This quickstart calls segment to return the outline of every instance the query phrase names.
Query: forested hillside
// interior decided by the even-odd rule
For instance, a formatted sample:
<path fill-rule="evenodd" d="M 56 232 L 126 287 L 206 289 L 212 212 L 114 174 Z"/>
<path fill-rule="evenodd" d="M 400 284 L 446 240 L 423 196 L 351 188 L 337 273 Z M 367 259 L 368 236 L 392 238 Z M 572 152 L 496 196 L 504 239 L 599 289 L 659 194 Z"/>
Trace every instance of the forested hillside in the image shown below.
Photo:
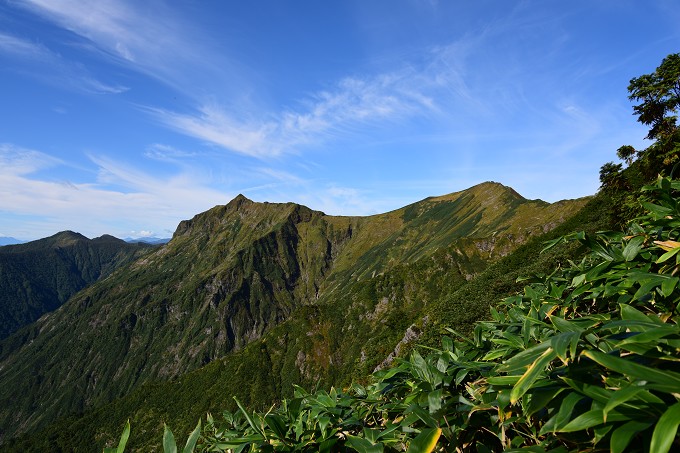
<path fill-rule="evenodd" d="M 66 231 L 47 238 L 27 243 L 0 247 L 0 339 L 4 338 L 21 327 L 35 321 L 42 315 L 59 307 L 78 291 L 109 274 L 118 267 L 139 257 L 148 250 L 148 246 L 137 244 L 129 244 L 111 236 L 103 236 L 91 240 L 77 233 Z"/>

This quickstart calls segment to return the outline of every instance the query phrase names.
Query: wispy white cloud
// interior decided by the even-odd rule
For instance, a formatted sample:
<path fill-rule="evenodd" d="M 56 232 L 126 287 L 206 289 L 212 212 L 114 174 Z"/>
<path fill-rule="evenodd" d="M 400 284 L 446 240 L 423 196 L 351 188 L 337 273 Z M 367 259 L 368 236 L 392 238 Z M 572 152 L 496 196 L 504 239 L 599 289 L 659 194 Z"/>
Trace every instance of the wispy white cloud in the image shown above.
<path fill-rule="evenodd" d="M 161 161 L 176 162 L 181 160 L 198 156 L 198 153 L 181 150 L 169 145 L 158 143 L 153 143 L 147 147 L 143 155 L 148 158 Z"/>
<path fill-rule="evenodd" d="M 280 145 L 277 141 L 275 135 L 276 124 L 256 121 L 246 122 L 237 119 L 229 113 L 213 105 L 205 105 L 200 108 L 198 114 L 186 114 L 154 108 L 146 109 L 162 123 L 169 127 L 185 134 L 232 151 L 255 157 L 262 157 L 274 155 L 278 155 L 281 151 Z"/>
<path fill-rule="evenodd" d="M 3 222 L 21 238 L 35 238 L 47 236 L 66 229 L 76 230 L 91 237 L 107 233 L 122 237 L 169 236 L 180 220 L 190 218 L 199 212 L 229 201 L 239 191 L 257 200 L 280 202 L 294 201 L 331 214 L 350 213 L 357 215 L 378 213 L 384 206 L 384 200 L 366 193 L 365 189 L 356 189 L 329 183 L 319 186 L 316 181 L 304 178 L 282 168 L 267 166 L 239 168 L 233 191 L 221 191 L 210 187 L 204 176 L 186 168 L 167 177 L 159 177 L 106 156 L 96 155 L 88 156 L 94 166 L 94 170 L 79 173 L 84 181 L 53 180 L 39 172 L 51 167 L 70 166 L 66 162 L 39 151 L 22 148 L 4 143 L 0 148 L 0 212 L 13 214 L 9 217 L 3 214 Z M 245 181 L 258 182 L 259 186 L 246 187 Z M 39 218 L 39 226 L 33 227 L 30 218 Z"/>
<path fill-rule="evenodd" d="M 308 182 L 298 187 L 288 187 L 285 193 L 278 195 L 277 201 L 293 201 L 330 215 L 367 216 L 387 212 L 418 200 L 408 197 L 404 198 L 403 193 L 396 195 L 385 187 L 352 187 L 332 182 L 321 184 Z M 269 193 L 267 197 L 277 197 L 276 193 Z"/>
<path fill-rule="evenodd" d="M 176 131 L 233 152 L 262 159 L 294 153 L 338 139 L 376 137 L 376 132 L 416 120 L 430 120 L 430 132 L 436 133 L 437 128 L 461 131 L 471 125 L 502 123 L 520 113 L 529 111 L 534 118 L 550 117 L 558 119 L 557 109 L 538 111 L 535 106 L 545 88 L 536 85 L 534 75 L 517 63 L 517 55 L 479 55 L 493 41 L 502 40 L 518 26 L 529 29 L 542 23 L 537 17 L 528 18 L 518 13 L 511 18 L 494 21 L 477 33 L 467 33 L 452 42 L 425 50 L 420 57 L 395 64 L 384 72 L 344 77 L 324 90 L 313 93 L 294 104 L 272 111 L 248 110 L 237 104 L 201 103 L 192 113 L 158 108 L 147 109 L 158 121 Z"/>
<path fill-rule="evenodd" d="M 123 2 L 112 0 L 102 0 L 94 2 L 85 2 L 77 0 L 26 0 L 25 5 L 31 10 L 57 23 L 63 27 L 96 43 L 104 50 L 125 60 L 134 61 L 143 55 L 135 55 L 135 50 L 142 47 L 155 46 L 156 42 L 152 41 L 148 42 L 143 42 L 143 33 L 151 33 L 158 30 L 159 24 L 155 17 L 141 15 L 129 5 Z"/>
<path fill-rule="evenodd" d="M 303 178 L 282 168 L 267 166 L 240 168 L 234 192 L 222 191 L 209 187 L 210 182 L 193 170 L 184 170 L 166 177 L 160 177 L 105 156 L 90 155 L 95 170 L 79 173 L 83 181 L 55 180 L 43 175 L 42 170 L 70 164 L 40 151 L 23 148 L 10 144 L 1 144 L 0 149 L 0 210 L 3 214 L 3 224 L 17 236 L 28 239 L 48 236 L 62 230 L 71 229 L 92 237 L 107 233 L 121 237 L 166 236 L 170 235 L 180 220 L 190 218 L 197 213 L 228 201 L 238 192 L 243 192 L 257 200 L 280 202 L 294 201 L 331 214 L 350 213 L 359 215 L 380 212 L 384 205 L 384 200 L 366 193 L 364 189 L 355 189 L 328 183 L 319 187 L 315 181 Z M 246 187 L 245 181 L 259 182 L 259 187 Z M 38 219 L 34 225 L 32 219 Z"/>
<path fill-rule="evenodd" d="M 67 165 L 67 163 L 41 152 L 22 148 L 4 143 L 0 148 L 0 211 L 22 216 L 40 216 L 42 228 L 54 227 L 58 230 L 33 232 L 32 237 L 45 236 L 64 229 L 78 230 L 86 234 L 107 232 L 115 234 L 122 234 L 148 224 L 149 230 L 162 231 L 174 228 L 179 221 L 218 204 L 225 204 L 233 195 L 202 185 L 192 173 L 178 173 L 166 178 L 158 177 L 108 158 L 99 156 L 90 156 L 96 167 L 96 179 L 83 182 L 44 179 L 37 172 L 46 168 Z M 20 228 L 27 228 L 25 220 Z"/>
<path fill-rule="evenodd" d="M 266 167 L 261 167 L 253 169 L 253 173 L 256 173 L 265 178 L 270 180 L 289 185 L 293 185 L 298 186 L 303 184 L 307 181 L 300 177 L 289 172 L 284 170 Z"/>
<path fill-rule="evenodd" d="M 212 189 L 197 182 L 196 176 L 190 172 L 183 172 L 167 177 L 157 177 L 137 168 L 121 163 L 109 157 L 89 155 L 90 159 L 98 166 L 98 183 L 104 186 L 111 185 L 120 186 L 125 193 L 130 193 L 154 199 L 154 203 L 160 206 L 169 206 L 176 205 L 185 209 L 191 205 L 195 205 L 199 199 L 200 205 L 207 209 L 212 206 L 226 202 L 225 194 L 216 189 Z"/>
<path fill-rule="evenodd" d="M 330 214 L 339 213 L 353 213 L 356 215 L 366 215 L 375 214 L 379 212 L 384 212 L 384 200 L 373 198 L 363 190 L 355 188 L 336 186 L 338 185 L 330 185 L 315 195 L 316 200 L 310 199 L 305 201 L 317 206 L 323 211 Z"/>
<path fill-rule="evenodd" d="M 120 85 L 106 83 L 96 78 L 81 64 L 68 61 L 59 54 L 50 50 L 49 48 L 42 44 L 0 32 L 0 53 L 23 61 L 26 65 L 16 69 L 28 76 L 59 87 L 77 91 L 99 94 L 116 94 L 124 92 L 129 88 Z"/>
<path fill-rule="evenodd" d="M 159 80 L 190 97 L 195 96 L 194 89 L 197 85 L 209 80 L 227 80 L 227 73 L 220 68 L 228 59 L 224 54 L 210 49 L 202 37 L 203 33 L 200 27 L 190 23 L 172 8 L 162 2 L 139 2 L 120 0 L 83 1 L 79 0 L 27 0 L 23 5 L 29 10 L 82 38 L 81 47 L 92 51 L 118 64 Z M 187 67 L 197 70 L 187 71 Z"/>
<path fill-rule="evenodd" d="M 50 51 L 44 46 L 38 43 L 26 40 L 4 33 L 0 33 L 0 52 L 10 55 L 14 55 L 24 58 L 32 58 L 41 60 L 48 59 L 53 57 Z"/>
<path fill-rule="evenodd" d="M 0 174 L 5 176 L 14 175 L 28 175 L 37 171 L 63 164 L 61 160 L 38 151 L 20 147 L 7 143 L 0 143 Z"/>
<path fill-rule="evenodd" d="M 177 131 L 237 153 L 259 158 L 278 156 L 285 153 L 295 153 L 302 147 L 321 143 L 330 139 L 359 133 L 363 130 L 395 124 L 403 119 L 436 113 L 440 107 L 435 99 L 443 87 L 450 88 L 446 80 L 453 78 L 450 67 L 433 66 L 420 71 L 409 68 L 367 77 L 348 77 L 341 80 L 333 87 L 313 94 L 302 100 L 293 108 L 288 108 L 276 113 L 270 113 L 254 119 L 251 112 L 244 112 L 223 107 L 213 103 L 200 106 L 195 113 L 183 113 L 155 108 L 146 108 L 158 121 Z M 470 100 L 462 84 L 455 89 L 457 96 L 465 95 Z"/>
<path fill-rule="evenodd" d="M 294 104 L 263 111 L 239 99 L 229 97 L 230 103 L 215 101 L 206 102 L 195 94 L 198 74 L 205 74 L 205 79 L 222 80 L 242 72 L 244 65 L 230 60 L 205 44 L 210 41 L 193 37 L 197 30 L 170 8 L 160 3 L 147 4 L 117 0 L 104 0 L 97 2 L 84 2 L 76 0 L 28 0 L 26 4 L 34 12 L 85 39 L 93 48 L 120 63 L 163 81 L 196 100 L 196 109 L 190 112 L 152 106 L 146 108 L 159 122 L 176 131 L 233 152 L 262 159 L 298 152 L 303 148 L 321 144 L 339 137 L 357 137 L 363 132 L 389 127 L 408 119 L 447 115 L 452 119 L 451 111 L 469 114 L 486 114 L 488 94 L 483 96 L 469 79 L 475 79 L 467 71 L 468 60 L 483 43 L 494 35 L 486 30 L 479 35 L 468 33 L 452 43 L 433 47 L 416 61 L 392 62 L 387 70 L 380 73 L 346 76 Z M 243 83 L 233 84 L 243 90 Z M 214 96 L 207 87 L 208 96 Z"/>
<path fill-rule="evenodd" d="M 226 108 L 216 102 L 198 101 L 196 111 L 187 113 L 152 107 L 147 109 L 164 124 L 178 131 L 237 153 L 263 158 L 293 152 L 298 147 L 320 142 L 329 137 L 348 133 L 360 127 L 411 116 L 419 112 L 435 110 L 437 104 L 427 90 L 450 79 L 452 71 L 447 67 L 437 74 L 423 74 L 407 67 L 373 76 L 345 77 L 329 89 L 312 94 L 297 105 L 271 112 L 256 111 L 238 104 Z M 203 79 L 222 80 L 222 86 L 231 85 L 224 79 L 238 77 L 243 92 L 245 66 L 214 50 L 205 41 L 194 36 L 202 33 L 161 3 L 148 5 L 120 0 L 104 0 L 96 2 L 84 2 L 77 0 L 28 0 L 25 4 L 30 10 L 83 38 L 91 48 L 110 57 L 117 62 L 158 79 L 192 98 L 197 98 L 196 89 L 199 74 L 204 74 Z"/>
<path fill-rule="evenodd" d="M 157 234 L 153 231 L 144 230 L 136 231 L 134 230 L 130 232 L 130 236 L 136 238 L 149 238 L 157 236 L 155 235 Z"/>

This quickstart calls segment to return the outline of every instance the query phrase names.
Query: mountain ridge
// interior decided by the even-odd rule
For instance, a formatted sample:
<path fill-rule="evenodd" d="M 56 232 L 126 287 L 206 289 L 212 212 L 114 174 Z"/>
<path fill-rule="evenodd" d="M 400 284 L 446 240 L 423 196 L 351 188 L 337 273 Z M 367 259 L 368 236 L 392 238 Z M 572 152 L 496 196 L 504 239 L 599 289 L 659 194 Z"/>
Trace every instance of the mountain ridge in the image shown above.
<path fill-rule="evenodd" d="M 179 223 L 171 241 L 78 293 L 69 302 L 0 344 L 0 424 L 13 429 L 10 434 L 40 427 L 65 414 L 101 405 L 155 379 L 171 379 L 239 350 L 298 313 L 304 318 L 326 312 L 322 325 L 301 323 L 311 336 L 289 336 L 286 357 L 278 355 L 289 375 L 310 380 L 323 370 L 349 374 L 353 366 L 372 367 L 379 357 L 351 364 L 367 352 L 359 341 L 367 332 L 342 341 L 342 331 L 349 333 L 360 326 L 391 336 L 390 323 L 407 324 L 418 318 L 417 296 L 422 293 L 427 301 L 451 285 L 458 285 L 532 235 L 555 226 L 583 206 L 585 199 L 554 205 L 523 199 L 500 184 L 481 184 L 470 190 L 451 194 L 448 199 L 427 199 L 388 213 L 365 217 L 330 216 L 293 203 L 256 203 L 242 196 Z M 412 268 L 434 282 L 431 289 L 414 289 L 411 277 L 402 270 Z M 345 316 L 333 326 L 328 319 Z M 509 199 L 509 207 L 498 206 Z"/>

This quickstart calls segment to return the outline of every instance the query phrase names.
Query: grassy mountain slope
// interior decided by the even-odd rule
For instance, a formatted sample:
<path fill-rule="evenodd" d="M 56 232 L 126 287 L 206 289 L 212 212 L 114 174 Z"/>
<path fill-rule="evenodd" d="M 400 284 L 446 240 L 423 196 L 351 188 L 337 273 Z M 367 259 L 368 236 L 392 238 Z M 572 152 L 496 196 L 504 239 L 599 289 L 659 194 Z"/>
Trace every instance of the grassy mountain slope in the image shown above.
<path fill-rule="evenodd" d="M 0 420 L 6 434 L 36 429 L 63 415 L 88 409 L 133 392 L 139 399 L 151 394 L 159 395 L 166 410 L 175 402 L 141 385 L 172 386 L 181 381 L 206 397 L 224 381 L 250 405 L 264 405 L 288 392 L 294 382 L 342 383 L 366 374 L 387 357 L 412 322 L 422 319 L 424 308 L 483 271 L 487 264 L 509 253 L 528 238 L 554 228 L 584 205 L 585 199 L 555 204 L 526 200 L 500 184 L 484 183 L 462 192 L 426 200 L 389 213 L 368 217 L 330 217 L 295 204 L 254 203 L 241 196 L 180 224 L 170 243 L 78 294 L 68 304 L 3 342 L 0 366 Z M 203 374 L 182 375 L 209 363 Z M 192 410 L 206 407 L 207 399 L 200 405 L 191 404 Z M 173 384 L 159 382 L 173 377 Z"/>
<path fill-rule="evenodd" d="M 352 333 L 332 342 L 332 331 L 341 332 L 353 323 L 341 320 L 346 306 L 353 300 L 351 295 L 338 301 L 299 307 L 291 318 L 241 350 L 172 381 L 145 384 L 124 397 L 79 416 L 63 419 L 37 435 L 27 437 L 12 446 L 20 449 L 61 448 L 65 451 L 87 451 L 92 444 L 101 445 L 116 440 L 126 419 L 130 419 L 134 427 L 129 450 L 148 451 L 162 436 L 164 423 L 169 424 L 175 433 L 186 436 L 199 418 L 209 411 L 215 413 L 226 408 L 235 410 L 234 395 L 248 407 L 266 409 L 283 396 L 291 396 L 293 382 L 312 388 L 317 385 L 322 388 L 364 379 L 373 368 L 384 359 L 409 329 L 411 319 L 403 317 L 404 309 L 400 304 L 376 304 L 378 309 L 364 314 L 364 320 L 354 319 Z M 558 263 L 579 255 L 581 251 L 572 247 L 561 247 L 539 256 L 545 240 L 580 229 L 592 230 L 607 229 L 607 197 L 597 196 L 573 216 L 550 232 L 534 237 L 511 253 L 490 265 L 469 281 L 456 274 L 452 265 L 446 270 L 433 271 L 418 261 L 410 266 L 397 266 L 389 279 L 394 282 L 399 274 L 412 276 L 409 285 L 432 283 L 433 287 L 443 286 L 436 294 L 423 289 L 420 294 L 428 297 L 426 306 L 414 308 L 412 318 L 422 326 L 423 316 L 429 319 L 427 327 L 410 330 L 419 334 L 403 345 L 401 354 L 416 343 L 439 345 L 442 325 L 453 325 L 460 329 L 488 316 L 488 305 L 517 290 L 516 276 L 539 272 L 546 272 Z M 375 277 L 367 280 L 382 288 L 387 280 Z M 371 339 L 374 334 L 382 337 L 386 345 Z M 434 268 L 440 267 L 449 260 L 439 258 Z M 343 366 L 338 359 L 344 355 L 351 359 Z"/>
<path fill-rule="evenodd" d="M 103 276 L 108 275 L 116 268 L 140 256 L 147 250 L 148 246 L 127 243 L 111 236 L 103 236 L 91 240 L 77 233 L 65 231 L 44 239 L 18 245 L 8 245 L 0 248 L 0 339 L 4 338 L 21 327 L 35 321 L 43 314 L 59 307 L 74 294 Z"/>
<path fill-rule="evenodd" d="M 633 223 L 627 232 L 573 233 L 565 239 L 581 245 L 564 249 L 556 256 L 542 255 L 559 261 L 588 254 L 583 260 L 545 269 L 530 265 L 550 274 L 533 278 L 520 294 L 506 299 L 487 321 L 475 325 L 474 340 L 460 338 L 454 343 L 450 338 L 425 359 L 417 353 L 385 373 L 375 375 L 370 388 L 354 387 L 345 394 L 332 390 L 309 394 L 300 389 L 292 400 L 247 419 L 247 411 L 216 417 L 219 428 L 213 428 L 210 416 L 201 440 L 204 451 L 219 451 L 240 446 L 263 451 L 332 450 L 344 447 L 353 451 L 423 451 L 520 451 L 676 451 L 680 443 L 677 435 L 678 319 L 677 314 L 678 252 L 678 182 L 659 181 L 654 190 L 661 195 L 659 204 L 645 204 L 652 212 Z M 588 229 L 606 226 L 603 215 L 612 204 L 605 194 L 569 222 Z M 141 413 L 160 408 L 157 399 L 147 397 L 136 406 Z M 187 399 L 178 399 L 169 416 L 182 414 Z M 202 397 L 187 391 L 186 395 L 200 404 Z M 499 267 L 512 270 L 511 259 Z"/>

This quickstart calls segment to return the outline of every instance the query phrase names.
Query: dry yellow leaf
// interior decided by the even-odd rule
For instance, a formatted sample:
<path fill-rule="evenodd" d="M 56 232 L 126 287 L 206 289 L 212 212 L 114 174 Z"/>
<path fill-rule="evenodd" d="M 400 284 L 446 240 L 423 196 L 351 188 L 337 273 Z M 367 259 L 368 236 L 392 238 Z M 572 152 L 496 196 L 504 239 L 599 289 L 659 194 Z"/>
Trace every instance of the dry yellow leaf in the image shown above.
<path fill-rule="evenodd" d="M 680 247 L 680 242 L 678 242 L 669 240 L 667 241 L 654 241 L 654 244 L 658 245 L 658 246 L 667 251 L 670 251 L 676 248 Z"/>

